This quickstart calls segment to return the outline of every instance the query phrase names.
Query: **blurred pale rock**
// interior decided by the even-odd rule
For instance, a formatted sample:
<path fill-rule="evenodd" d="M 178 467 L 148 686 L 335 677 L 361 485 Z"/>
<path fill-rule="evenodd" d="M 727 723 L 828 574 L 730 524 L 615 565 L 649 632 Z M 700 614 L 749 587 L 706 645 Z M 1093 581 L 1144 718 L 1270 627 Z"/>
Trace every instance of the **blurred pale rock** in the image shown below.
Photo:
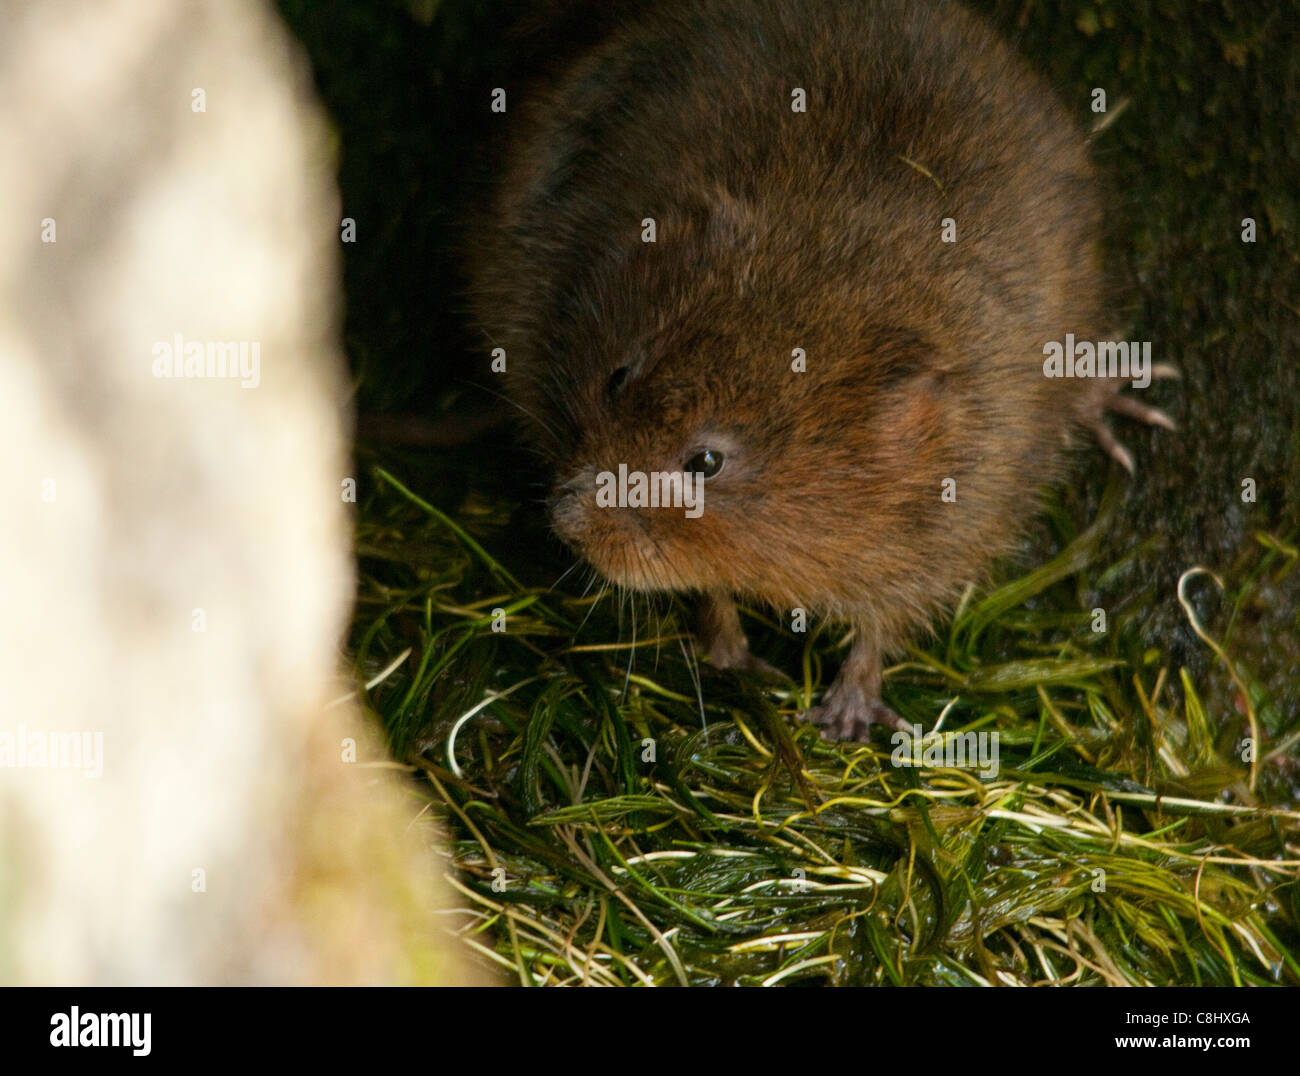
<path fill-rule="evenodd" d="M 352 704 L 325 706 L 346 691 L 336 671 L 351 598 L 350 519 L 339 492 L 349 472 L 343 363 L 339 348 L 339 207 L 325 125 L 303 64 L 267 5 L 246 0 L 9 0 L 0 14 L 0 528 L 0 982 L 54 984 L 464 982 L 437 906 L 431 834 L 387 770 L 342 762 L 343 739 L 356 736 L 360 763 L 381 758 Z M 179 333 L 185 341 L 256 343 L 261 380 L 155 377 L 155 345 L 171 345 Z M 67 750 L 89 748 L 78 769 L 40 765 L 39 748 Z"/>

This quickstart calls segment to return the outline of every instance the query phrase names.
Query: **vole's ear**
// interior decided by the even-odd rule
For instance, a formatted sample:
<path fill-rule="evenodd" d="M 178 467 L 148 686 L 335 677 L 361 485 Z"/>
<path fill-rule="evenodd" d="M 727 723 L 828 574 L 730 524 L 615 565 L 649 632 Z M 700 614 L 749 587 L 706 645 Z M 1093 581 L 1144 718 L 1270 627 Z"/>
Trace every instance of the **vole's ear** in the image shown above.
<path fill-rule="evenodd" d="M 878 325 L 864 329 L 863 338 L 870 350 L 870 361 L 862 364 L 862 371 L 876 389 L 885 389 L 911 382 L 923 377 L 932 376 L 938 371 L 935 343 L 928 335 L 918 330 L 899 325 Z"/>
<path fill-rule="evenodd" d="M 659 234 L 661 239 L 687 233 L 712 250 L 753 247 L 758 236 L 760 217 L 749 200 L 722 187 L 716 186 L 706 193 L 694 194 L 664 213 L 659 222 Z M 630 243 L 631 257 L 635 258 L 651 247 L 638 241 L 633 248 Z"/>

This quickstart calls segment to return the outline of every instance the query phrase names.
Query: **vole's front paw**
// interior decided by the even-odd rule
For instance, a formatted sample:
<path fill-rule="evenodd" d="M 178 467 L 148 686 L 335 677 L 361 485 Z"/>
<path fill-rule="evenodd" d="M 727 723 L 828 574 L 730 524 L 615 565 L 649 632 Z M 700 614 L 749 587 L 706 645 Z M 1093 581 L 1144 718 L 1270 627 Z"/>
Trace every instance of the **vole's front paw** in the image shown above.
<path fill-rule="evenodd" d="M 764 678 L 789 682 L 791 678 L 783 672 L 750 652 L 748 641 L 741 627 L 738 612 L 731 596 L 725 592 L 712 592 L 703 596 L 699 608 L 698 638 L 704 655 L 718 668 L 733 669 L 758 675 Z"/>
<path fill-rule="evenodd" d="M 808 721 L 819 726 L 823 738 L 828 740 L 867 742 L 870 737 L 870 725 L 877 724 L 896 729 L 906 728 L 906 722 L 877 697 L 871 697 L 836 682 L 826 692 L 820 705 L 811 708 L 805 715 Z"/>
<path fill-rule="evenodd" d="M 720 661 L 714 658 L 714 664 L 722 668 L 728 668 L 759 676 L 766 679 L 790 682 L 791 678 L 786 673 L 759 657 L 751 653 L 747 649 L 740 654 L 733 656 L 730 660 Z"/>

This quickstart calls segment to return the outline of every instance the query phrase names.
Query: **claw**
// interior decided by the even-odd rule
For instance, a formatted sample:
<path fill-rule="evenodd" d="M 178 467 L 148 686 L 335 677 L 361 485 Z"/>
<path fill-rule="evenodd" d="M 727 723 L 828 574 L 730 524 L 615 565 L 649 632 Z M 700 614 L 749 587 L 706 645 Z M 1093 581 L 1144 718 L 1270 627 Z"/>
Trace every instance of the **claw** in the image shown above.
<path fill-rule="evenodd" d="M 1108 400 L 1106 406 L 1111 410 L 1128 416 L 1151 425 L 1159 426 L 1175 432 L 1177 428 L 1173 420 L 1164 412 L 1157 408 L 1143 404 L 1130 397 L 1116 394 Z"/>
<path fill-rule="evenodd" d="M 1091 427 L 1101 449 L 1118 462 L 1131 476 L 1135 474 L 1135 465 L 1132 456 L 1116 438 L 1103 421 L 1097 420 Z"/>

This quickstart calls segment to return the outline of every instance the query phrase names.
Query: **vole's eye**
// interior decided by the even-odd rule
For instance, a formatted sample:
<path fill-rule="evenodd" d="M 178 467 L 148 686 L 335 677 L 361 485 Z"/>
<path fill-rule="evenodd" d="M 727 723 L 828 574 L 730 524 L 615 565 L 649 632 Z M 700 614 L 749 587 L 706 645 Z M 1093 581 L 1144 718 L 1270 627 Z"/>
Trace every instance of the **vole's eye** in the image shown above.
<path fill-rule="evenodd" d="M 725 458 L 722 452 L 705 448 L 694 455 L 685 463 L 684 468 L 686 472 L 702 474 L 705 479 L 713 478 L 723 469 Z"/>
<path fill-rule="evenodd" d="M 607 382 L 606 391 L 608 398 L 612 400 L 616 397 L 626 382 L 629 373 L 629 369 L 626 365 L 615 370 L 610 376 Z"/>

